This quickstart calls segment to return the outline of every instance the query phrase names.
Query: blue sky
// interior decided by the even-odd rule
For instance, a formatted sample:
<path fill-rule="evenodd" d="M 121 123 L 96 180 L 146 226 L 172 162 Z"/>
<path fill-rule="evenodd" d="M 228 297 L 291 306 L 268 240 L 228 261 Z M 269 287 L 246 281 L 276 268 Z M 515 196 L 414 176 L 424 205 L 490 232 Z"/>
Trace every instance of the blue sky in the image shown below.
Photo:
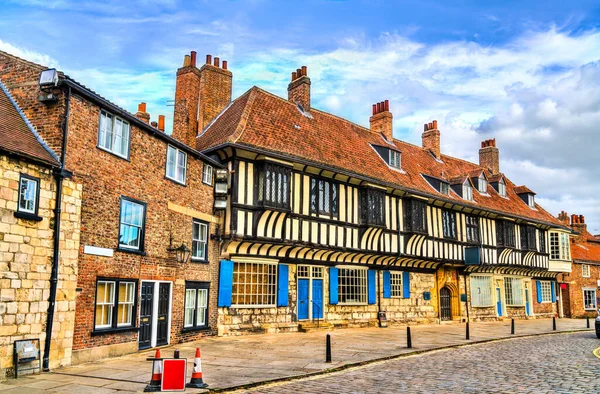
<path fill-rule="evenodd" d="M 599 1 L 302 1 L 194 1 L 160 0 L 116 1 L 22 0 L 0 4 L 0 48 L 29 60 L 56 67 L 134 113 L 139 101 L 147 101 L 150 115 L 166 114 L 171 119 L 175 72 L 188 52 L 196 49 L 201 62 L 207 52 L 227 60 L 234 75 L 234 97 L 254 84 L 285 97 L 290 72 L 305 64 L 312 80 L 312 105 L 367 126 L 371 104 L 388 98 L 392 106 L 395 137 L 419 144 L 423 123 L 437 118 L 442 132 L 442 152 L 476 161 L 480 140 L 496 137 L 501 153 L 501 170 L 518 184 L 525 184 L 538 193 L 538 201 L 554 215 L 561 210 L 585 215 L 592 233 L 600 233 L 599 133 L 600 117 L 600 7 Z"/>

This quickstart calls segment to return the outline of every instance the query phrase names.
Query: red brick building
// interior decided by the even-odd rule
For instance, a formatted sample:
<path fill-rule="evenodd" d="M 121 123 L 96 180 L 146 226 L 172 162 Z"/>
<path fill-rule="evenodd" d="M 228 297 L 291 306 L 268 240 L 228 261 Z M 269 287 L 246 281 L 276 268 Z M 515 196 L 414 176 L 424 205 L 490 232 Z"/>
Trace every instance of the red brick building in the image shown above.
<path fill-rule="evenodd" d="M 570 225 L 574 231 L 571 237 L 571 256 L 573 261 L 571 272 L 562 274 L 559 278 L 562 315 L 571 318 L 589 317 L 594 318 L 598 315 L 600 290 L 600 237 L 595 236 L 588 232 L 584 216 L 574 214 L 569 217 L 564 211 L 559 214 L 558 219 Z"/>
<path fill-rule="evenodd" d="M 51 82 L 42 88 L 38 82 L 45 67 L 0 52 L 0 79 L 12 93 L 43 139 L 56 151 L 64 150 L 64 166 L 72 175 L 73 182 L 82 184 L 81 216 L 75 321 L 73 335 L 73 363 L 136 351 L 145 348 L 196 339 L 216 332 L 217 314 L 216 299 L 217 262 L 219 250 L 219 211 L 214 210 L 213 173 L 221 164 L 164 133 L 164 116 L 151 124 L 145 103 L 140 104 L 136 115 L 129 113 L 69 77 L 51 70 L 43 75 Z M 185 101 L 176 103 L 176 109 L 185 105 Z"/>

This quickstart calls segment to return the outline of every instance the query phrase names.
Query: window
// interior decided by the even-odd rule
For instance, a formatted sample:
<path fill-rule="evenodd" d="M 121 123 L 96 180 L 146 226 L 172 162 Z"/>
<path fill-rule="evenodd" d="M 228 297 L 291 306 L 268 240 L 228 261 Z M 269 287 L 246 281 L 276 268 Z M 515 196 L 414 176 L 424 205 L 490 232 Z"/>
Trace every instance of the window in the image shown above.
<path fill-rule="evenodd" d="M 341 268 L 339 269 L 338 286 L 338 295 L 340 304 L 367 304 L 367 269 Z"/>
<path fill-rule="evenodd" d="M 390 272 L 391 297 L 401 298 L 403 297 L 402 290 L 403 292 L 402 277 L 402 272 Z"/>
<path fill-rule="evenodd" d="M 583 289 L 584 307 L 585 310 L 596 310 L 596 290 L 594 289 Z"/>
<path fill-rule="evenodd" d="M 498 192 L 500 196 L 505 197 L 506 197 L 506 186 L 504 181 L 502 177 L 498 183 Z"/>
<path fill-rule="evenodd" d="M 590 276 L 590 266 L 586 264 L 582 264 L 582 277 L 589 278 Z"/>
<path fill-rule="evenodd" d="M 550 232 L 550 259 L 557 260 L 564 260 L 566 261 L 571 259 L 570 254 L 569 236 L 567 233 L 557 232 Z"/>
<path fill-rule="evenodd" d="M 277 273 L 277 264 L 273 263 L 253 262 L 234 262 L 234 270 L 232 296 L 232 304 L 236 306 L 257 306 L 274 307 L 276 303 Z"/>
<path fill-rule="evenodd" d="M 107 329 L 134 326 L 135 301 L 136 297 L 136 282 L 131 280 L 111 279 L 102 279 L 97 281 L 96 305 L 95 314 L 95 329 Z"/>
<path fill-rule="evenodd" d="M 119 240 L 119 248 L 143 251 L 145 212 L 146 204 L 122 197 L 121 202 Z"/>
<path fill-rule="evenodd" d="M 552 287 L 552 282 L 548 281 L 540 281 L 541 297 L 543 303 L 552 302 L 552 290 L 551 285 Z"/>
<path fill-rule="evenodd" d="M 499 220 L 496 222 L 497 242 L 497 246 L 511 247 L 515 247 L 516 243 L 515 230 L 515 224 L 512 222 L 504 220 Z"/>
<path fill-rule="evenodd" d="M 418 200 L 404 200 L 404 225 L 406 231 L 422 233 L 427 233 L 427 223 L 426 212 L 427 206 L 425 202 Z"/>
<path fill-rule="evenodd" d="M 506 277 L 504 279 L 506 302 L 507 305 L 522 306 L 523 304 L 523 283 L 522 279 L 518 278 Z"/>
<path fill-rule="evenodd" d="M 337 184 L 327 180 L 312 178 L 311 181 L 311 212 L 329 215 L 337 215 L 338 211 L 338 186 Z"/>
<path fill-rule="evenodd" d="M 180 183 L 185 184 L 186 179 L 186 175 L 187 155 L 186 153 L 176 148 L 169 145 L 167 151 L 166 177 L 170 179 Z"/>
<path fill-rule="evenodd" d="M 212 185 L 213 181 L 213 168 L 212 166 L 205 163 L 203 166 L 203 170 L 202 179 L 203 183 L 207 184 Z"/>
<path fill-rule="evenodd" d="M 39 203 L 39 179 L 22 174 L 21 174 L 19 183 L 18 204 L 18 212 L 34 215 L 37 215 Z"/>
<path fill-rule="evenodd" d="M 184 328 L 189 329 L 207 327 L 208 323 L 208 301 L 209 283 L 205 282 L 186 282 L 185 294 L 184 319 Z"/>
<path fill-rule="evenodd" d="M 263 163 L 258 170 L 258 202 L 264 206 L 279 208 L 289 209 L 289 195 L 290 189 L 289 185 L 291 174 L 291 169 L 269 163 Z"/>
<path fill-rule="evenodd" d="M 530 250 L 535 251 L 537 250 L 536 237 L 536 231 L 535 227 L 527 225 L 520 225 L 521 250 Z"/>
<path fill-rule="evenodd" d="M 446 195 L 450 194 L 449 193 L 449 184 L 445 182 L 440 182 L 440 193 Z"/>
<path fill-rule="evenodd" d="M 207 261 L 207 248 L 208 244 L 207 241 L 208 227 L 207 223 L 195 219 L 193 220 L 192 239 L 192 253 L 191 257 L 193 261 L 196 260 L 200 260 Z"/>
<path fill-rule="evenodd" d="M 473 199 L 472 188 L 468 180 L 463 184 L 462 197 L 466 200 L 472 201 Z"/>
<path fill-rule="evenodd" d="M 487 193 L 487 181 L 483 173 L 479 176 L 478 181 L 478 191 L 483 194 Z"/>
<path fill-rule="evenodd" d="M 456 215 L 454 212 L 447 210 L 442 210 L 442 216 L 443 234 L 444 238 L 456 239 L 457 235 L 456 234 Z"/>
<path fill-rule="evenodd" d="M 389 163 L 391 167 L 399 169 L 401 168 L 401 158 L 400 153 L 401 152 L 390 149 L 389 152 Z"/>
<path fill-rule="evenodd" d="M 535 199 L 533 194 L 528 194 L 528 203 L 529 207 L 534 208 L 535 208 Z"/>
<path fill-rule="evenodd" d="M 130 127 L 128 122 L 118 117 L 108 113 L 102 110 L 100 116 L 100 121 L 98 139 L 98 146 L 103 149 L 123 158 L 128 158 L 129 154 Z"/>
<path fill-rule="evenodd" d="M 361 223 L 369 225 L 374 225 L 383 226 L 385 219 L 385 191 L 368 188 L 360 190 L 361 203 L 360 208 L 360 215 Z"/>
<path fill-rule="evenodd" d="M 492 276 L 474 276 L 470 276 L 471 298 L 471 303 L 473 307 L 486 307 L 493 306 L 492 295 Z"/>
<path fill-rule="evenodd" d="M 472 215 L 466 215 L 466 228 L 467 242 L 474 243 L 479 243 L 479 217 Z"/>
<path fill-rule="evenodd" d="M 545 253 L 547 252 L 546 245 L 546 231 L 542 230 L 539 230 L 539 252 L 541 253 Z"/>

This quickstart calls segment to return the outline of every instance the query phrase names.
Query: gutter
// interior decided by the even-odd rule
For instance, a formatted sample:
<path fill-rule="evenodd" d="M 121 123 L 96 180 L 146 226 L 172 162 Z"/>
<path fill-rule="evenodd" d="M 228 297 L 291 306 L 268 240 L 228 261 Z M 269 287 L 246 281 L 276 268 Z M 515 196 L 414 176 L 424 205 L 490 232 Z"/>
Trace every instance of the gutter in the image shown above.
<path fill-rule="evenodd" d="M 60 161 L 61 165 L 60 169 L 54 171 L 57 186 L 54 213 L 54 229 L 52 271 L 51 269 L 49 305 L 47 313 L 46 335 L 44 344 L 43 363 L 43 371 L 49 372 L 49 365 L 54 315 L 55 310 L 58 278 L 60 250 L 60 231 L 62 198 L 63 180 L 72 176 L 70 172 L 65 169 L 65 163 L 68 138 L 68 128 L 70 112 L 71 87 L 67 89 L 65 122 L 63 132 L 63 143 Z"/>

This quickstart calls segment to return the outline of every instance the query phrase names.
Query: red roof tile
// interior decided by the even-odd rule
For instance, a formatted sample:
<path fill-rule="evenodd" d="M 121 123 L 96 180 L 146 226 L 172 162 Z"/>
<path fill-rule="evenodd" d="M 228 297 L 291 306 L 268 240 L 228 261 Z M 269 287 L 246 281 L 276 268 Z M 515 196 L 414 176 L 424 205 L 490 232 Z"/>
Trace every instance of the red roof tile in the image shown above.
<path fill-rule="evenodd" d="M 6 87 L 0 82 L 0 150 L 15 154 L 48 164 L 54 166 L 60 166 L 58 158 L 54 152 L 49 148 L 38 134 L 22 112 Z"/>
<path fill-rule="evenodd" d="M 448 179 L 484 171 L 490 180 L 495 178 L 488 170 L 468 161 L 444 155 L 437 159 L 426 149 L 395 139 L 392 144 L 402 153 L 402 173 L 386 165 L 371 145 L 388 145 L 381 134 L 372 132 L 368 129 L 341 118 L 313 108 L 309 109 L 311 117 L 302 114 L 296 105 L 254 86 L 229 106 L 198 138 L 198 150 L 205 150 L 227 143 L 234 143 L 313 162 L 322 165 L 398 187 L 406 190 L 434 196 L 478 209 L 497 211 L 563 227 L 558 220 L 536 204 L 536 209 L 529 208 L 515 193 L 515 185 L 506 179 L 507 198 L 500 197 L 493 188 L 489 188 L 486 197 L 474 192 L 474 201 L 467 201 L 454 194 L 444 195 L 433 190 L 421 174 Z"/>
<path fill-rule="evenodd" d="M 575 241 L 571 248 L 571 252 L 573 260 L 576 261 L 597 262 L 600 263 L 600 239 L 599 239 L 588 232 L 586 231 L 582 234 L 582 238 Z"/>
<path fill-rule="evenodd" d="M 520 194 L 528 193 L 533 194 L 535 195 L 536 193 L 532 191 L 527 187 L 523 185 L 524 186 L 518 186 L 514 188 L 515 192 L 515 193 Z"/>

